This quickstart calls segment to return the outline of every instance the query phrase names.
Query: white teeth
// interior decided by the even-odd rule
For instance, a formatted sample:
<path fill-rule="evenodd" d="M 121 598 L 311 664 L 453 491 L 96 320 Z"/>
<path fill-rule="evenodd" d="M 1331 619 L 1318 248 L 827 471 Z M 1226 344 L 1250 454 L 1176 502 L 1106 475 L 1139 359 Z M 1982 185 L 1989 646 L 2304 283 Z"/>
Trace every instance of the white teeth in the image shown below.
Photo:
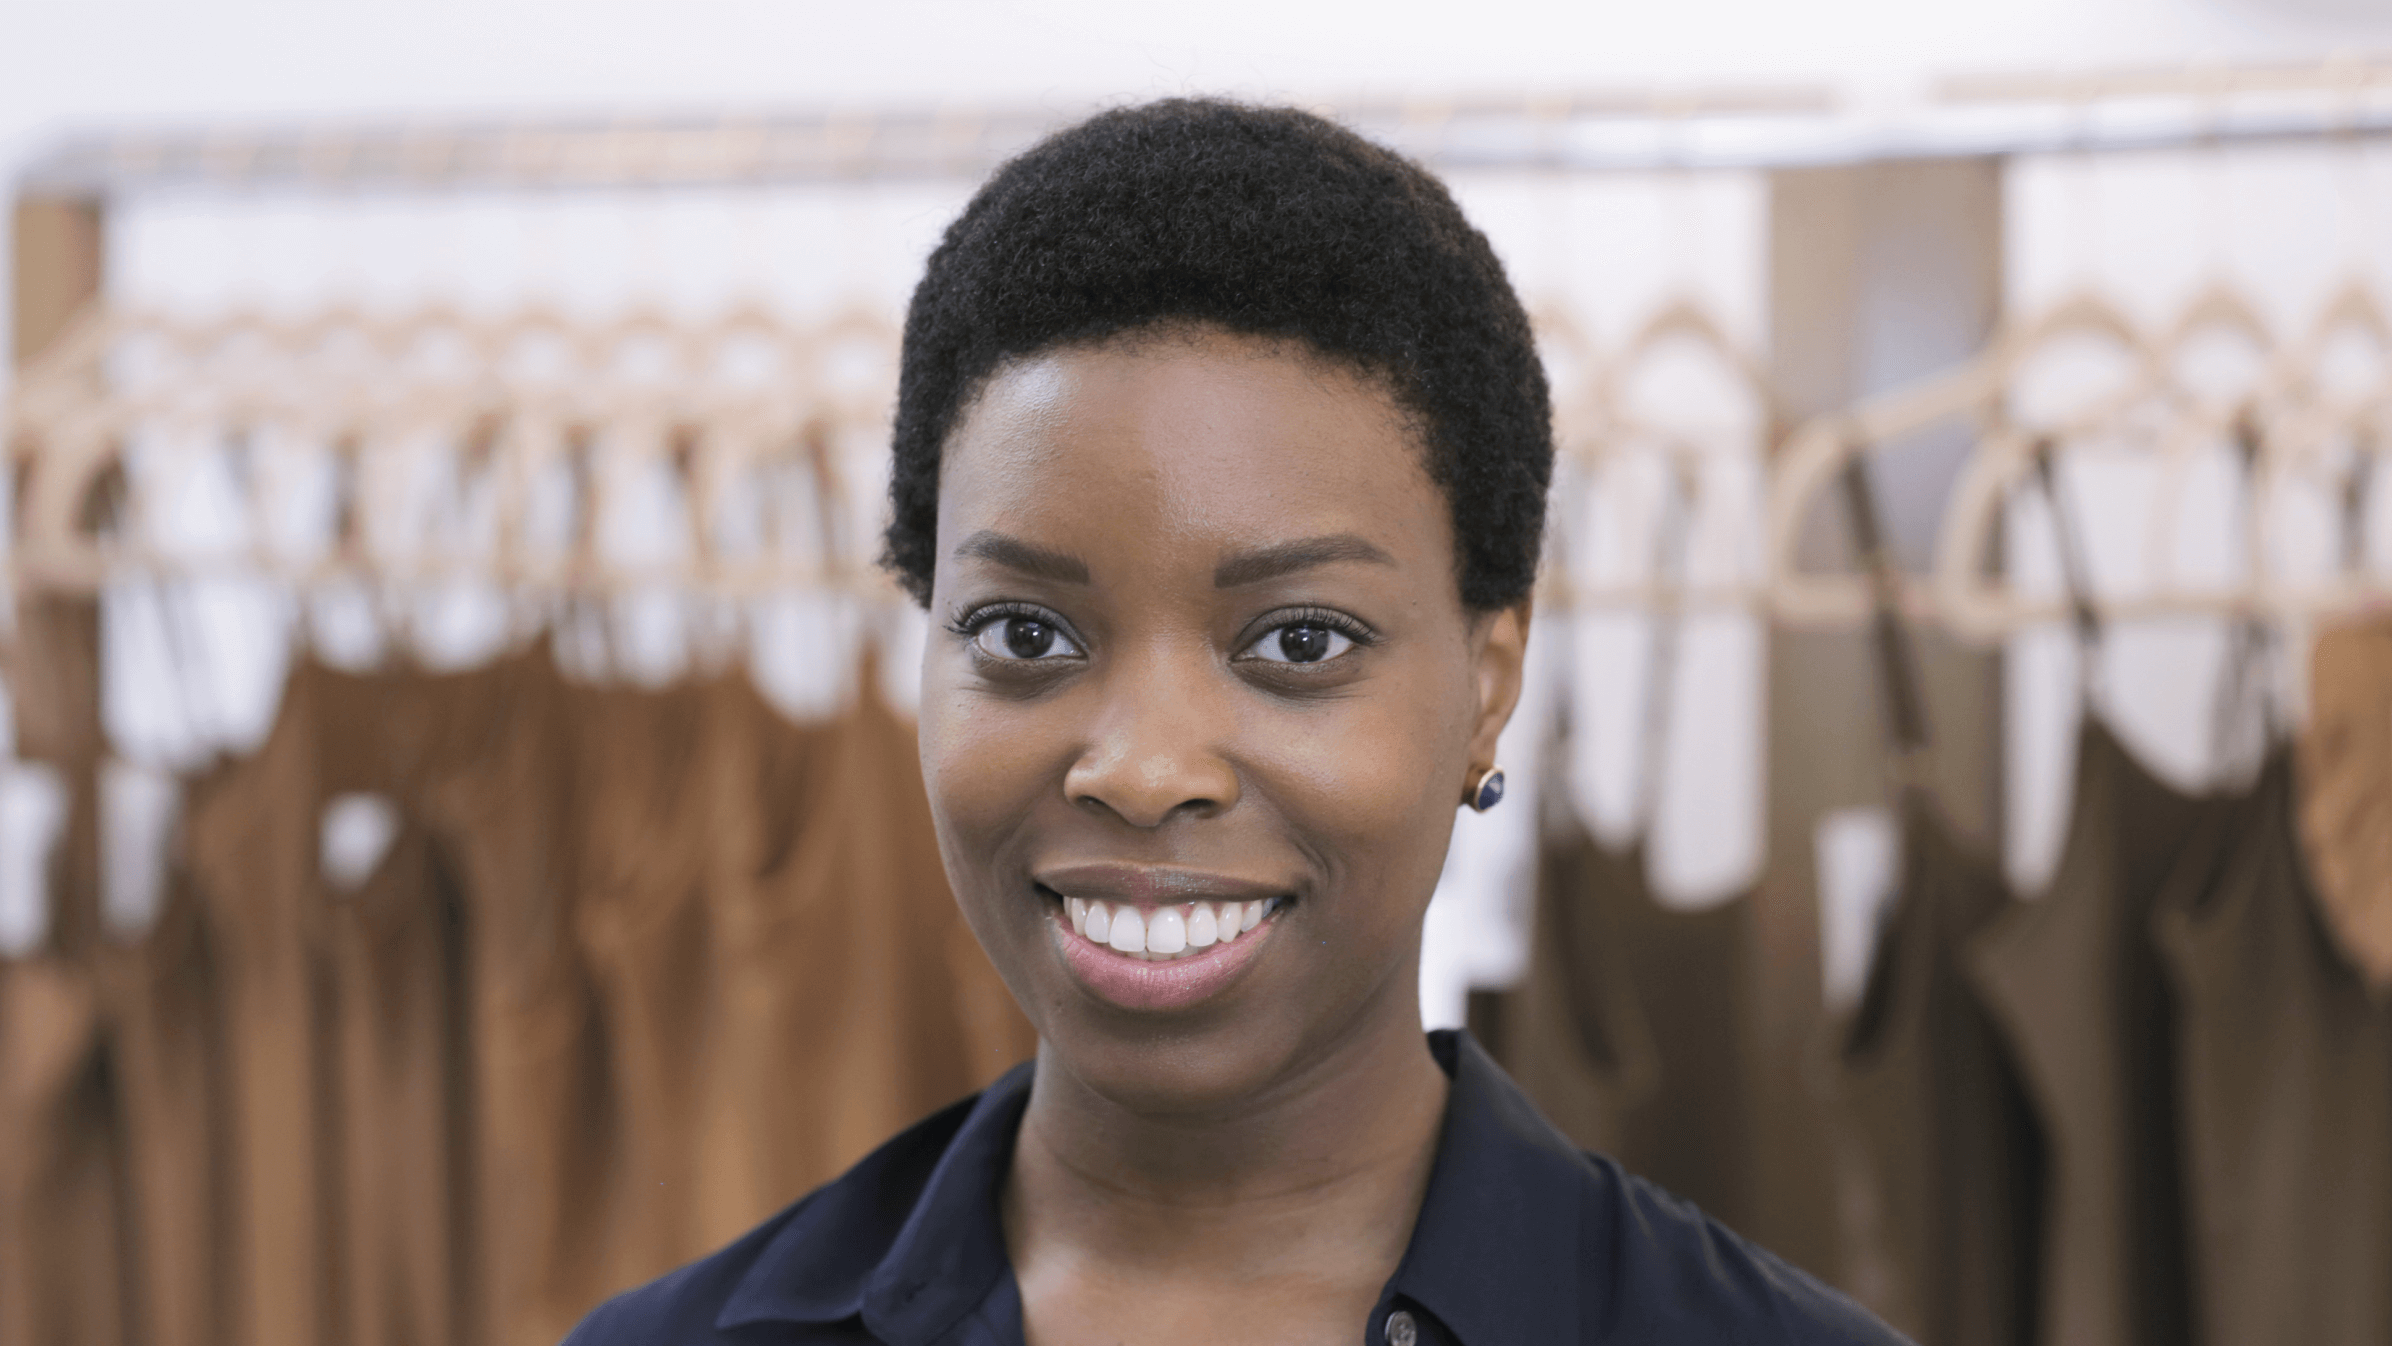
<path fill-rule="evenodd" d="M 1259 925 L 1281 900 L 1180 904 L 1143 912 L 1136 906 L 1066 897 L 1065 910 L 1075 932 L 1091 942 L 1146 961 L 1169 961 L 1218 944 L 1228 944 Z"/>
<path fill-rule="evenodd" d="M 1124 906 L 1115 914 L 1111 923 L 1107 942 L 1111 948 L 1126 954 L 1137 954 L 1146 950 L 1146 922 L 1136 907 Z"/>
<path fill-rule="evenodd" d="M 1156 910 L 1146 929 L 1146 950 L 1159 955 L 1177 954 L 1187 948 L 1188 943 L 1185 917 L 1179 907 L 1164 907 Z"/>

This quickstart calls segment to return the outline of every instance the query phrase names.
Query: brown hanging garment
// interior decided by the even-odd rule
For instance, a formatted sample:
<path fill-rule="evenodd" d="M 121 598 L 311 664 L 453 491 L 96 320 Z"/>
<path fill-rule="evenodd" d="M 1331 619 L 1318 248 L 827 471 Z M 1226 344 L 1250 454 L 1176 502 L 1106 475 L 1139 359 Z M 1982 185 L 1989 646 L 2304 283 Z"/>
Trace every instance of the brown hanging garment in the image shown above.
<path fill-rule="evenodd" d="M 354 1341 L 401 1343 L 472 1340 L 470 1234 L 464 1227 L 472 1176 L 463 975 L 457 894 L 444 859 L 419 825 L 407 822 L 371 874 L 353 892 L 331 896 L 330 930 L 338 976 L 339 1076 L 345 1230 L 345 1304 Z"/>
<path fill-rule="evenodd" d="M 1546 1114 L 1581 1146 L 1601 1151 L 1735 1228 L 1751 1219 L 1747 989 L 1749 982 L 1750 900 L 1742 896 L 1699 911 L 1674 911 L 1659 903 L 1649 885 L 1644 842 L 1618 853 L 1596 843 L 1576 820 L 1558 780 L 1548 787 L 1549 812 L 1528 968 L 1514 1004 L 1516 1046 L 1509 1064 Z M 1646 820 L 1657 795 L 1675 652 L 1675 630 L 1656 630 L 1647 684 L 1657 704 L 1647 709 L 1642 757 Z"/>
<path fill-rule="evenodd" d="M 213 935 L 223 993 L 230 1100 L 234 1279 L 229 1314 L 235 1338 L 264 1342 L 340 1340 L 346 1334 L 338 1304 L 340 1227 L 331 978 L 319 899 L 317 836 L 321 798 L 317 738 L 329 671 L 302 662 L 290 675 L 275 725 L 258 752 L 226 770 L 215 788 L 194 800 L 186 818 L 185 842 Z"/>
<path fill-rule="evenodd" d="M 99 935 L 96 796 L 89 773 L 101 753 L 97 605 L 90 599 L 34 596 L 23 601 L 7 669 L 22 757 L 56 765 L 68 777 L 69 811 L 52 867 L 53 909 L 45 951 L 0 962 L 0 1340 L 113 1343 L 138 1334 L 118 1071 L 92 963 Z"/>
<path fill-rule="evenodd" d="M 1602 1151 L 1734 1227 L 1747 1227 L 1753 1213 L 1747 1023 L 1751 926 L 1749 897 L 1741 896 L 1696 912 L 1666 909 L 1651 891 L 1643 840 L 1622 853 L 1603 847 L 1579 823 L 1558 773 L 1542 793 L 1548 812 L 1528 968 L 1506 1027 L 1515 1043 L 1509 1064 L 1541 1109 L 1581 1146 Z M 1646 678 L 1648 703 L 1642 718 L 1640 826 L 1649 826 L 1661 782 L 1676 676 L 1678 621 L 1656 614 Z M 1668 583 L 1682 577 L 1691 485 L 1676 478 L 1659 536 L 1656 574 Z M 1550 762 L 1566 762 L 1570 732 L 1565 713 L 1560 747 Z"/>
<path fill-rule="evenodd" d="M 2025 1341 L 2035 1333 L 2033 1257 L 2040 1164 L 2035 1121 L 1994 1025 L 1963 977 L 1962 950 L 2007 901 L 2000 874 L 1989 860 L 1956 840 L 1930 796 L 1912 788 L 1901 799 L 1902 881 L 1891 918 L 1882 932 L 1859 1010 L 1846 1032 L 1840 1062 L 1841 1088 L 1868 1185 L 1854 1235 L 1887 1270 L 1887 1295 L 1875 1308 L 1899 1329 L 1924 1341 Z"/>
<path fill-rule="evenodd" d="M 2197 827 L 2216 824 L 2216 805 L 2170 788 L 2144 768 L 2094 712 L 2100 637 L 2077 539 L 2044 453 L 2040 480 L 2059 527 L 2062 570 L 2074 603 L 2085 714 L 2080 726 L 2069 831 L 2047 892 L 2035 901 L 2013 903 L 1969 944 L 1967 963 L 1978 993 L 1993 1014 L 2030 1090 L 2048 1145 L 2039 1253 L 2038 1336 L 2048 1342 L 2181 1342 L 2194 1337 L 2176 1130 L 2173 1032 L 2165 980 L 2147 930 L 2153 905 L 2180 852 Z"/>
<path fill-rule="evenodd" d="M 2256 788 L 2221 826 L 2197 831 L 2159 902 L 2152 924 L 2176 1000 L 2180 1107 L 2198 1323 L 2212 1341 L 2380 1342 L 2392 1339 L 2392 1061 L 2392 1015 L 2334 948 L 2296 835 L 2294 769 L 2288 749 L 2271 754 Z"/>
<path fill-rule="evenodd" d="M 2297 744 L 2301 832 L 2328 927 L 2350 962 L 2379 993 L 2392 987 L 2392 618 L 2321 632 L 2312 650 L 2309 720 Z"/>
<path fill-rule="evenodd" d="M 179 865 L 170 865 L 162 904 L 154 922 L 131 943 L 105 942 L 97 955 L 122 1092 L 133 1247 L 143 1336 L 157 1342 L 227 1342 L 231 1241 L 230 1125 L 222 1012 L 211 936 L 196 893 Z M 206 795 L 214 782 L 205 777 L 191 785 L 191 799 Z"/>
<path fill-rule="evenodd" d="M 714 1046 L 713 984 L 706 884 L 711 856 L 727 830 L 710 782 L 712 760 L 729 748 L 709 722 L 718 683 L 682 683 L 660 690 L 576 687 L 569 694 L 582 801 L 576 824 L 581 853 L 572 917 L 605 1022 L 609 1084 L 615 1095 L 619 1204 L 609 1217 L 607 1282 L 613 1290 L 637 1285 L 703 1253 L 696 1178 L 707 1059 Z"/>
<path fill-rule="evenodd" d="M 472 1094 L 475 1105 L 476 1242 L 482 1336 L 497 1341 L 555 1341 L 607 1290 L 606 1240 L 615 1187 L 616 1101 L 596 994 L 572 926 L 583 787 L 576 777 L 574 699 L 544 646 L 495 665 L 490 737 L 461 770 L 427 791 L 426 812 L 456 867 L 467 910 Z"/>
<path fill-rule="evenodd" d="M 316 867 L 336 980 L 337 1074 L 343 1229 L 342 1297 L 351 1334 L 358 1341 L 412 1342 L 480 1339 L 479 1262 L 472 1207 L 480 1170 L 476 1155 L 467 896 L 458 866 L 429 828 L 427 793 L 489 750 L 508 665 L 445 675 L 406 670 L 360 675 L 321 671 L 318 815 L 336 797 L 362 791 L 381 797 L 395 811 L 396 836 L 354 891 L 342 891 Z"/>
<path fill-rule="evenodd" d="M 1746 1025 L 1751 903 L 1744 895 L 1698 911 L 1676 911 L 1660 905 L 1645 882 L 1644 847 L 1638 846 L 1620 867 L 1637 882 L 1608 890 L 1656 1051 L 1659 1078 L 1653 1100 L 1621 1117 L 1614 1156 L 1630 1168 L 1693 1202 L 1732 1228 L 1750 1228 L 1752 1200 L 1749 1175 L 1751 1110 Z"/>
<path fill-rule="evenodd" d="M 1748 1078 L 1743 1057 L 1750 901 L 1743 896 L 1698 912 L 1673 911 L 1656 902 L 1647 883 L 1643 845 L 1615 853 L 1571 827 L 1546 842 L 1529 967 L 1518 999 L 1515 1072 L 1543 1111 L 1579 1145 L 1605 1153 L 1733 1227 L 1750 1219 Z"/>
<path fill-rule="evenodd" d="M 824 757 L 836 735 L 837 720 L 800 727 L 767 702 L 748 678 L 727 679 L 709 706 L 710 734 L 726 746 L 708 780 L 715 815 L 725 821 L 708 876 L 710 963 L 718 983 L 717 1034 L 706 1078 L 698 1168 L 700 1241 L 709 1250 L 733 1240 L 810 1187 L 806 1158 L 792 1141 L 803 1129 L 770 1110 L 787 1095 L 772 1086 L 801 1051 L 783 1036 L 793 1025 L 783 1003 L 810 990 L 773 973 L 779 962 L 828 938 L 815 909 L 790 903 L 787 889 L 761 882 L 788 866 L 802 825 L 827 794 Z"/>
<path fill-rule="evenodd" d="M 1653 1106 L 1661 1079 L 1660 1053 L 1646 1018 L 1619 895 L 1645 903 L 1641 847 L 1624 853 L 1603 848 L 1579 824 L 1556 782 L 1548 809 L 1527 969 L 1503 1021 L 1509 1049 L 1506 1065 L 1546 1116 L 1582 1147 L 1612 1154 L 1635 1171 L 1639 1166 L 1620 1153 L 1630 1119 Z"/>
<path fill-rule="evenodd" d="M 0 1338 L 13 1342 L 124 1342 L 134 1335 L 123 1224 L 125 1187 L 117 1144 L 118 1099 L 99 999 L 87 967 L 56 955 L 8 961 L 0 970 L 0 1125 L 0 1251 Z"/>
<path fill-rule="evenodd" d="M 328 895 L 319 850 L 325 805 L 352 791 L 386 795 L 405 817 L 428 779 L 463 759 L 489 734 L 490 675 L 346 674 L 304 660 L 292 671 L 275 728 L 263 749 L 195 790 L 184 834 L 199 889 L 209 896 L 204 947 L 223 968 L 232 1237 L 212 1265 L 237 1267 L 232 1321 L 266 1341 L 296 1337 L 302 1320 L 338 1326 L 339 1332 L 381 1342 L 472 1337 L 469 1240 L 460 1204 L 472 1171 L 459 1141 L 472 1105 L 457 1081 L 465 1037 L 455 1009 L 459 939 L 453 885 L 414 824 L 357 895 Z M 176 937 L 172 910 L 148 944 Z"/>
<path fill-rule="evenodd" d="M 1859 1262 L 1849 1281 L 1889 1324 L 1923 1341 L 2025 1341 L 2039 1323 L 2034 1304 L 2041 1142 L 2022 1084 L 1991 1019 L 1964 978 L 1963 950 L 2008 901 L 1996 863 L 1960 841 L 1922 780 L 1927 740 L 1923 706 L 1863 464 L 1856 460 L 1844 477 L 1856 535 L 1877 579 L 1876 647 L 1896 747 L 1902 858 L 1900 887 L 1872 960 L 1860 1007 L 1845 1032 L 1838 1063 L 1839 1096 L 1850 1121 L 1846 1139 L 1856 1160 L 1848 1224 Z"/>
<path fill-rule="evenodd" d="M 945 878 L 920 774 L 914 729 L 879 697 L 877 673 L 867 657 L 854 707 L 819 729 L 769 731 L 759 738 L 776 746 L 752 759 L 744 780 L 771 787 L 753 872 L 719 892 L 717 975 L 728 1010 L 717 1105 L 742 1119 L 736 1130 L 763 1145 L 760 1155 L 740 1163 L 759 1186 L 751 1200 L 766 1212 L 820 1185 L 924 1113 L 982 1086 L 1035 1050 L 1034 1036 L 964 925 Z M 724 1193 L 731 1184 L 716 1178 L 706 1190 Z M 776 714 L 748 693 L 753 711 Z"/>
<path fill-rule="evenodd" d="M 2197 828 L 2216 821 L 2215 809 L 2154 779 L 2100 721 L 2088 716 L 2081 727 L 2071 826 L 2055 876 L 2041 898 L 2011 905 L 1968 945 L 1968 968 L 2021 1068 L 2048 1138 L 2037 1337 L 2046 1342 L 2179 1342 L 2193 1338 L 2176 1136 L 2172 1018 L 2162 971 L 2147 932 L 2152 907 L 2178 855 Z"/>

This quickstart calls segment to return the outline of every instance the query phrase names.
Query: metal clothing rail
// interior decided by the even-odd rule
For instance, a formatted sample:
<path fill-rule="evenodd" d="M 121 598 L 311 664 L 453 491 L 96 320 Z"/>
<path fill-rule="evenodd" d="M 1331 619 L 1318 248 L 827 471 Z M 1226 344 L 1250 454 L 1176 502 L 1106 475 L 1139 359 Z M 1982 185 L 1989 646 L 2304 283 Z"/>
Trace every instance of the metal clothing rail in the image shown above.
<path fill-rule="evenodd" d="M 1315 108 L 1446 170 L 1648 171 L 1670 169 L 1760 169 L 1907 159 L 2329 140 L 2392 134 L 2392 57 L 2338 57 L 2320 63 L 2027 75 L 1962 75 L 1940 81 L 1925 105 L 1899 121 L 1845 107 L 1823 85 L 1524 93 L 1503 96 L 1330 101 Z M 69 134 L 22 171 L 19 194 L 102 199 L 166 188 L 380 191 L 747 187 L 975 177 L 1094 106 L 748 113 L 536 120 L 323 124 Z"/>
<path fill-rule="evenodd" d="M 21 194 L 105 197 L 162 188 L 206 186 L 241 189 L 444 190 L 745 187 L 979 176 L 1049 132 L 1099 108 L 1075 107 L 728 113 L 497 122 L 359 124 L 114 132 L 68 136 L 32 162 L 19 177 Z M 1724 125 L 1828 117 L 1836 106 L 1825 88 L 1790 87 L 1668 93 L 1585 93 L 1503 98 L 1442 98 L 1315 105 L 1314 109 L 1449 167 L 1564 164 L 1585 156 L 1584 138 L 1641 126 L 1665 126 L 1698 139 Z"/>

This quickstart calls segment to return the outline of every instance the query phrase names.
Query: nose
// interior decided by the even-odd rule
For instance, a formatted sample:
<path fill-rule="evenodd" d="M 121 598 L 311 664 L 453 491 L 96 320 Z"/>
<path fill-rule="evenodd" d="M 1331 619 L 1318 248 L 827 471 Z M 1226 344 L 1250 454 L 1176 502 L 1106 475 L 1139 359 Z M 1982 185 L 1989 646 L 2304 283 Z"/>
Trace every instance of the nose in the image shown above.
<path fill-rule="evenodd" d="M 1241 789 L 1237 770 L 1220 749 L 1234 728 L 1235 710 L 1207 651 L 1156 649 L 1123 659 L 1105 673 L 1099 708 L 1085 748 L 1067 773 L 1063 789 L 1076 806 L 1109 812 L 1135 827 L 1150 830 L 1182 816 L 1211 817 L 1235 805 Z"/>

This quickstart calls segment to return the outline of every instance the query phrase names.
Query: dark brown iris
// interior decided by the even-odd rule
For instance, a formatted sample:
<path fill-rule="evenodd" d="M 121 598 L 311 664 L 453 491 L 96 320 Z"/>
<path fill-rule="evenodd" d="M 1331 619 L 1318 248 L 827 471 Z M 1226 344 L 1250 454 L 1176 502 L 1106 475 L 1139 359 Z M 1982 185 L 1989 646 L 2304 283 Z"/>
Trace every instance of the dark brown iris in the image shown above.
<path fill-rule="evenodd" d="M 1331 630 L 1325 626 L 1306 624 L 1284 627 L 1279 634 L 1280 651 L 1288 661 L 1300 663 L 1317 662 L 1327 655 L 1331 642 Z"/>

